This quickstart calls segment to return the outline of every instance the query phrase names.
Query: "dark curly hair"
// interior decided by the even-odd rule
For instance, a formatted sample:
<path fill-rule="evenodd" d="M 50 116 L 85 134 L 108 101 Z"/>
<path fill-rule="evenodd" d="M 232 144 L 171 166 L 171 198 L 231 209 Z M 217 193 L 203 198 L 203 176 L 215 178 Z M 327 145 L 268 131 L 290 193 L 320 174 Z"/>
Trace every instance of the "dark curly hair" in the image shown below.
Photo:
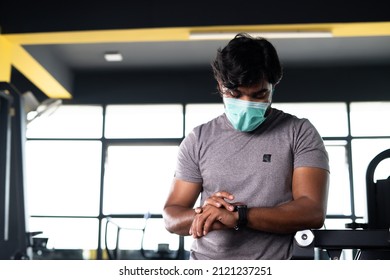
<path fill-rule="evenodd" d="M 221 82 L 226 88 L 235 89 L 240 86 L 251 86 L 265 79 L 271 84 L 275 85 L 282 79 L 282 68 L 275 48 L 270 42 L 263 38 L 254 38 L 245 33 L 238 33 L 223 49 L 219 48 L 217 52 L 217 55 L 211 66 L 213 70 L 215 79 Z"/>

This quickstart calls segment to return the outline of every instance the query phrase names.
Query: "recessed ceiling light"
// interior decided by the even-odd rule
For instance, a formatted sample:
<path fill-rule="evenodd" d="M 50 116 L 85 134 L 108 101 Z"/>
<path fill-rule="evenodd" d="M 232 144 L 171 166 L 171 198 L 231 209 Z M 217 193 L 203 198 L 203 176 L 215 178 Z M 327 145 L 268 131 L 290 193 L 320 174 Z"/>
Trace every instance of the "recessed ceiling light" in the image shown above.
<path fill-rule="evenodd" d="M 317 31 L 313 32 L 309 31 L 283 31 L 267 32 L 246 32 L 250 35 L 256 37 L 263 37 L 269 39 L 282 39 L 305 38 L 327 38 L 333 36 L 331 32 L 327 31 Z M 189 39 L 192 40 L 229 40 L 234 38 L 238 32 L 191 32 Z"/>
<path fill-rule="evenodd" d="M 105 60 L 109 62 L 115 62 L 122 61 L 123 59 L 123 57 L 121 53 L 119 52 L 106 52 L 104 55 Z"/>

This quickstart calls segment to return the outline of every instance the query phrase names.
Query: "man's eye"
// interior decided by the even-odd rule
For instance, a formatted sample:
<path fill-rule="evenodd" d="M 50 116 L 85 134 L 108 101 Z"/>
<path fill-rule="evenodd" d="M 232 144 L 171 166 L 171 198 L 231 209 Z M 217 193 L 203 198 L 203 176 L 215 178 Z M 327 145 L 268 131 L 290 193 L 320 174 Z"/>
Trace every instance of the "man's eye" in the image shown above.
<path fill-rule="evenodd" d="M 260 99 L 264 98 L 265 94 L 258 94 L 254 96 L 254 98 L 259 99 Z"/>
<path fill-rule="evenodd" d="M 265 97 L 268 93 L 269 92 L 263 92 L 261 93 L 260 93 L 254 96 L 254 98 L 259 99 L 261 99 Z"/>

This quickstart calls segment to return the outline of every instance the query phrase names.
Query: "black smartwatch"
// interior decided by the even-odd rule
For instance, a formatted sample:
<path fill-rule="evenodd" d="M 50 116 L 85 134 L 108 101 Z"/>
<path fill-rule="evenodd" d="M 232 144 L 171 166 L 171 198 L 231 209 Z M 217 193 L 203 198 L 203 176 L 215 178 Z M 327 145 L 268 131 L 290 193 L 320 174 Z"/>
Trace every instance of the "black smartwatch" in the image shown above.
<path fill-rule="evenodd" d="M 238 222 L 236 226 L 233 228 L 236 230 L 238 230 L 245 227 L 247 224 L 248 223 L 247 218 L 247 205 L 235 205 L 234 210 L 238 212 Z"/>

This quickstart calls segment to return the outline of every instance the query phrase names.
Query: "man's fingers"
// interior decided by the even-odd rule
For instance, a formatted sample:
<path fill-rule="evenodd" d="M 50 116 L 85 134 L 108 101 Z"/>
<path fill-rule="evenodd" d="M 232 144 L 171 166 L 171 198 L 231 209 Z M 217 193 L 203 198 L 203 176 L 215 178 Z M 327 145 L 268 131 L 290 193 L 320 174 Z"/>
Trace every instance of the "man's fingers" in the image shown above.
<path fill-rule="evenodd" d="M 231 193 L 224 191 L 218 191 L 220 192 L 216 192 L 213 196 L 220 197 L 225 199 L 232 200 L 234 199 L 234 197 Z"/>
<path fill-rule="evenodd" d="M 211 205 L 215 207 L 220 208 L 222 207 L 230 211 L 232 211 L 234 210 L 234 206 L 233 206 L 228 202 L 223 199 L 223 198 L 215 196 L 212 196 L 205 200 L 203 207 L 204 207 L 207 205 Z"/>
<path fill-rule="evenodd" d="M 210 205 L 214 206 L 218 208 L 222 206 L 224 201 L 222 198 L 214 197 L 210 197 L 206 199 L 203 205 L 203 206 Z"/>
<path fill-rule="evenodd" d="M 234 206 L 233 206 L 225 200 L 233 200 L 234 198 L 233 194 L 230 193 L 226 191 L 219 191 L 212 195 L 211 198 L 215 199 L 220 206 L 217 207 L 219 207 L 223 206 L 226 209 L 230 211 L 232 211 L 234 210 Z"/>

